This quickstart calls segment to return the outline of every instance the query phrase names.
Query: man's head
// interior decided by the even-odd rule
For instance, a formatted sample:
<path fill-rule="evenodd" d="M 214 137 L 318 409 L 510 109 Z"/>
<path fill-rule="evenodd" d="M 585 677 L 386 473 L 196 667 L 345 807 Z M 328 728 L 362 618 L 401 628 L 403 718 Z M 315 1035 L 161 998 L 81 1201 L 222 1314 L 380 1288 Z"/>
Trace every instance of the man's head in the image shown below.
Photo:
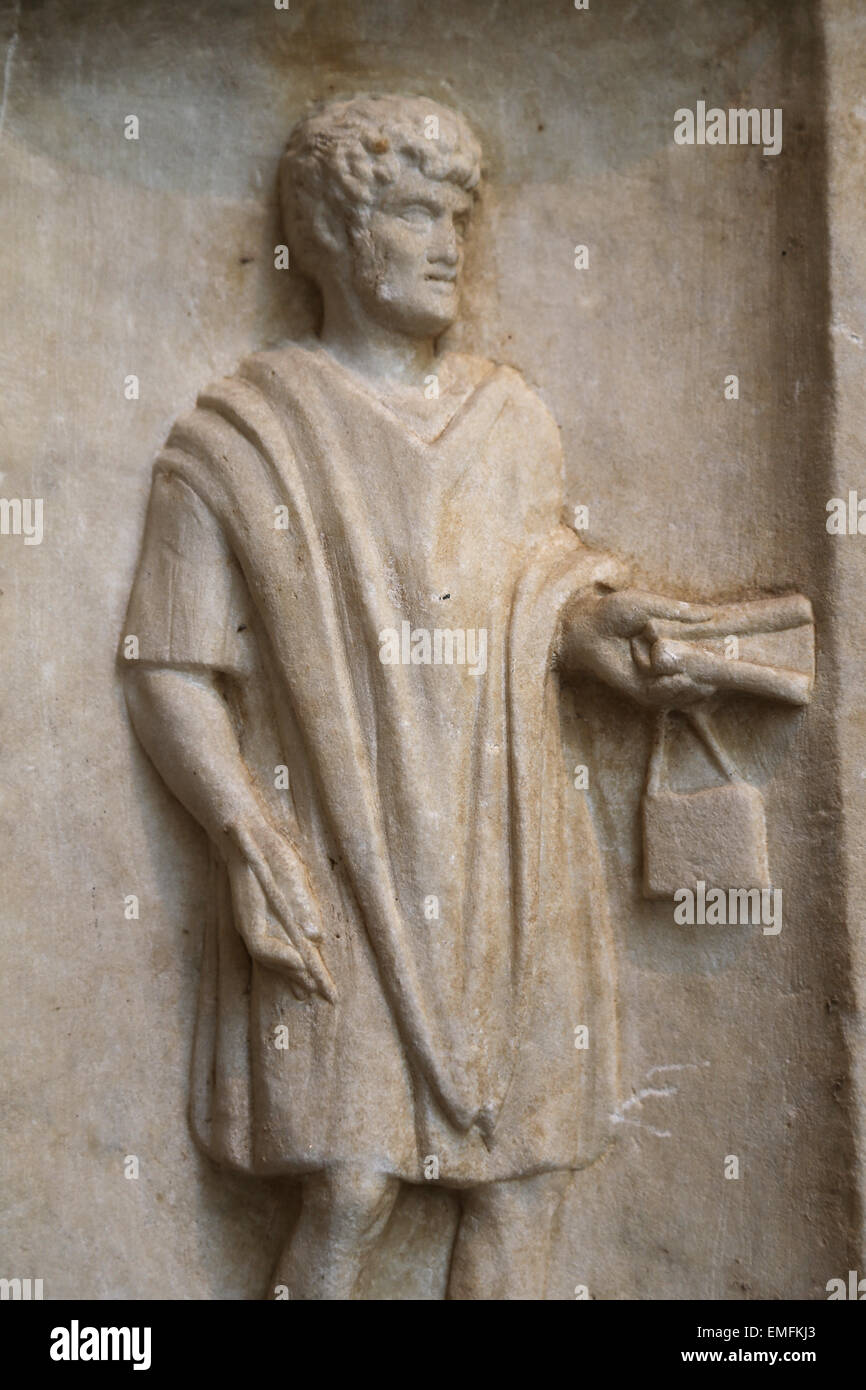
<path fill-rule="evenodd" d="M 280 168 L 280 196 L 286 233 L 295 261 L 324 291 L 354 297 L 367 316 L 383 326 L 417 337 L 436 336 L 456 318 L 459 300 L 457 283 L 462 264 L 462 241 L 480 177 L 480 148 L 462 116 L 422 97 L 363 96 L 318 107 L 294 126 Z"/>

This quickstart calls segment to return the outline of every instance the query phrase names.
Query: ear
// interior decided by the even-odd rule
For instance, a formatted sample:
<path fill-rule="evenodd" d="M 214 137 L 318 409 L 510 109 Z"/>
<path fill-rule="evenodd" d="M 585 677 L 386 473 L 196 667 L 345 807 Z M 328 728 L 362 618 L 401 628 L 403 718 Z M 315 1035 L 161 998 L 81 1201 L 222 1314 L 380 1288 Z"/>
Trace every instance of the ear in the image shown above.
<path fill-rule="evenodd" d="M 315 209 L 312 220 L 313 240 L 321 247 L 333 255 L 348 249 L 348 235 L 344 220 L 324 202 L 320 202 Z"/>

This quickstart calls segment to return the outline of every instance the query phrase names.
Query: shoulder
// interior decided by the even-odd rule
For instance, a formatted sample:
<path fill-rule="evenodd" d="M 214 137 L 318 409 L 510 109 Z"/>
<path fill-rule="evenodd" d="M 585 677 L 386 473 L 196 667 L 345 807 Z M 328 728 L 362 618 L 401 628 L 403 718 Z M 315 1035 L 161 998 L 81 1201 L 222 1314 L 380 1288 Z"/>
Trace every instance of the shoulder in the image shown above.
<path fill-rule="evenodd" d="M 537 387 L 529 382 L 521 370 L 504 361 L 455 353 L 448 354 L 463 374 L 475 384 L 479 384 L 487 377 L 497 376 L 508 384 L 510 397 L 515 405 L 545 422 L 554 429 L 559 429 L 554 416 L 542 399 Z"/>
<path fill-rule="evenodd" d="M 267 395 L 270 387 L 276 383 L 289 383 L 295 380 L 301 380 L 319 371 L 322 365 L 322 355 L 313 341 L 287 341 L 274 347 L 259 350 L 246 356 L 240 363 L 230 380 L 242 384 L 252 384 Z"/>
<path fill-rule="evenodd" d="M 235 424 L 258 412 L 264 403 L 271 404 L 272 385 L 275 381 L 287 379 L 301 370 L 303 358 L 311 356 L 295 344 L 287 344 L 280 347 L 260 350 L 245 355 L 232 371 L 221 377 L 211 379 L 197 394 L 194 406 L 177 417 L 169 438 L 170 443 L 177 436 L 213 421 L 215 416 Z"/>
<path fill-rule="evenodd" d="M 468 384 L 477 385 L 497 370 L 498 364 L 490 359 L 461 352 L 448 350 L 442 353 L 438 359 L 455 378 L 460 378 Z"/>
<path fill-rule="evenodd" d="M 537 449 L 545 448 L 557 454 L 561 449 L 561 433 L 559 424 L 540 394 L 539 388 L 527 379 L 523 372 L 509 364 L 496 364 L 496 370 L 501 373 L 508 382 L 510 407 L 520 426 L 532 434 Z"/>
<path fill-rule="evenodd" d="M 227 545 L 220 525 L 211 508 L 196 489 L 184 478 L 168 456 L 162 456 L 154 464 L 146 527 L 146 532 L 152 543 L 162 546 L 187 561 L 209 554 L 218 554 L 223 559 L 227 553 Z"/>

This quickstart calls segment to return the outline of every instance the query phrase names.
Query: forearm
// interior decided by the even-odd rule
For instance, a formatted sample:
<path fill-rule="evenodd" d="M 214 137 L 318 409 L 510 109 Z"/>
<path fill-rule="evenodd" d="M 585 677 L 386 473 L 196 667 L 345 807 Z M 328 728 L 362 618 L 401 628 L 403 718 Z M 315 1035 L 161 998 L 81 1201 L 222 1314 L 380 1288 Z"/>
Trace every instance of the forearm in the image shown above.
<path fill-rule="evenodd" d="M 267 813 L 256 792 L 240 750 L 236 733 L 225 702 L 210 677 L 171 669 L 139 667 L 128 672 L 124 683 L 129 714 L 139 739 L 170 789 L 203 827 L 225 858 L 237 846 L 236 827 L 254 827 L 267 819 Z"/>
<path fill-rule="evenodd" d="M 564 676 L 569 677 L 590 673 L 596 674 L 598 638 L 594 620 L 602 594 L 593 586 L 575 596 L 562 616 L 556 642 L 556 664 Z"/>

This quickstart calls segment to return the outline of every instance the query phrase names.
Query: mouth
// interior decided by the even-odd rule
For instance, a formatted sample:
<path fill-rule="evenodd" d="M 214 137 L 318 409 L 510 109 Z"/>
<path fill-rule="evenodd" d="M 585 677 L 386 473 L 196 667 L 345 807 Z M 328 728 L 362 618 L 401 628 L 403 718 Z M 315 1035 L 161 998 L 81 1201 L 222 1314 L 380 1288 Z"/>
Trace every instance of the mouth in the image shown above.
<path fill-rule="evenodd" d="M 457 277 L 453 274 L 441 274 L 429 273 L 424 276 L 426 281 L 449 286 L 455 285 Z"/>

